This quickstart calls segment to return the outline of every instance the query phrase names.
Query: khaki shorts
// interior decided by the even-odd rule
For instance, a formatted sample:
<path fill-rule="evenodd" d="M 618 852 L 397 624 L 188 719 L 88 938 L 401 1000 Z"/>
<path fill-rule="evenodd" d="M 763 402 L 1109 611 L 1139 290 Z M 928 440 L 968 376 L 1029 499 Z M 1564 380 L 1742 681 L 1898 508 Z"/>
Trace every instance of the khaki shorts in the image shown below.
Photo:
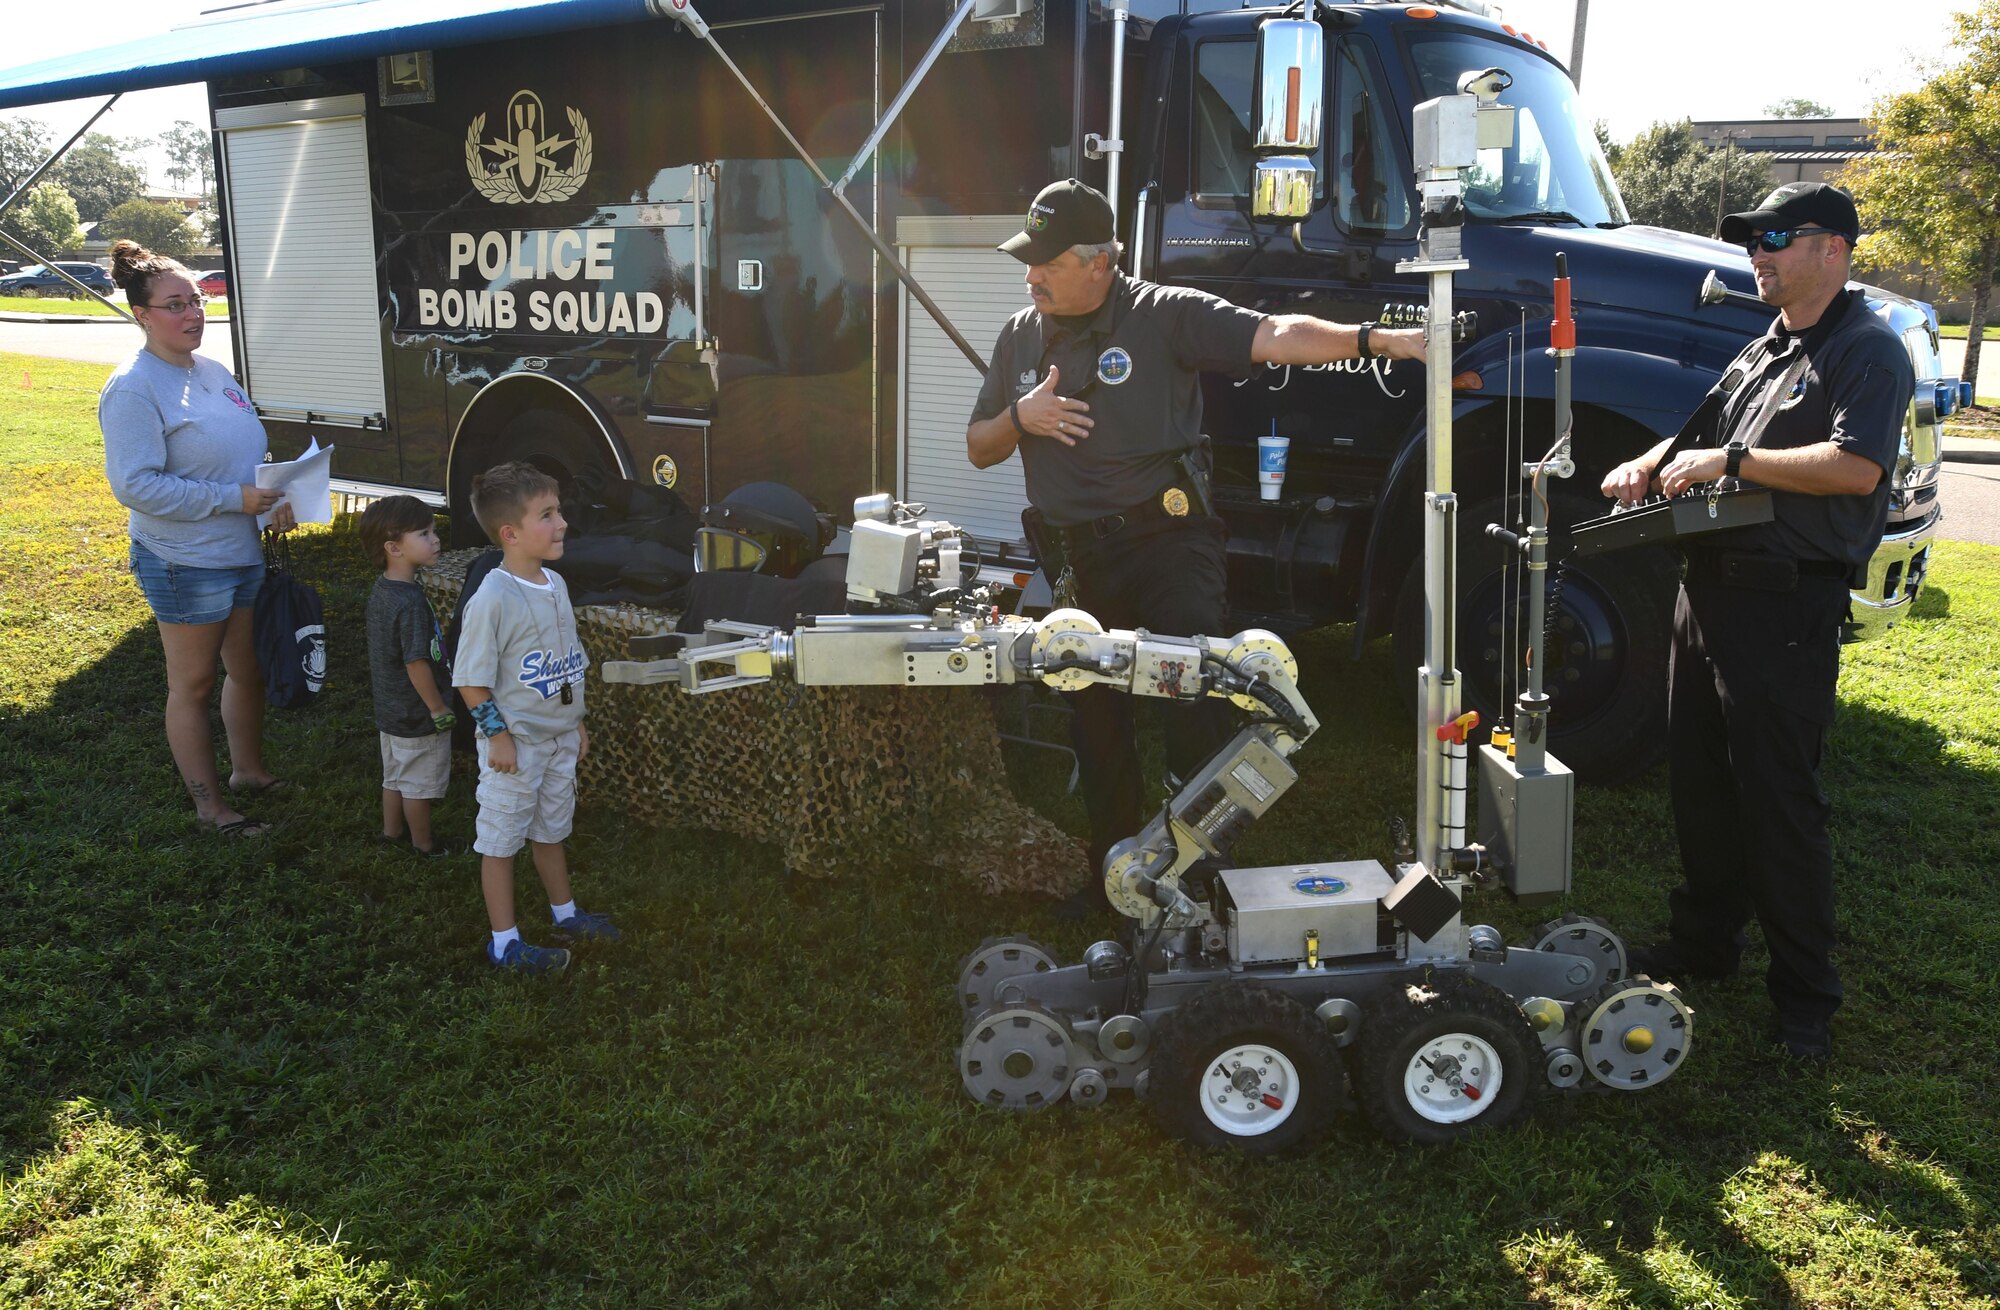
<path fill-rule="evenodd" d="M 438 800 L 446 796 L 451 768 L 451 741 L 449 733 L 439 733 L 424 737 L 404 737 L 379 732 L 384 790 L 397 792 L 407 800 Z"/>
<path fill-rule="evenodd" d="M 574 729 L 542 743 L 527 743 L 515 737 L 517 768 L 513 774 L 498 773 L 488 765 L 489 742 L 484 736 L 477 739 L 480 779 L 477 791 L 478 810 L 474 848 L 479 854 L 509 859 L 528 841 L 545 844 L 561 843 L 571 833 L 576 797 L 576 774 L 581 734 Z"/>

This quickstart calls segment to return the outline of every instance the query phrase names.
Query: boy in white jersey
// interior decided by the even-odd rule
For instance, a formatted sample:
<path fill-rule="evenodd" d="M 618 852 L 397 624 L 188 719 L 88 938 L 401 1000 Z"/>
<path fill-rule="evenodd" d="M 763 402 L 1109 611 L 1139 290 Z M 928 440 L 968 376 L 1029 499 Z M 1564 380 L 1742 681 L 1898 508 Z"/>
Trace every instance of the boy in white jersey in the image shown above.
<path fill-rule="evenodd" d="M 556 935 L 572 943 L 619 940 L 620 933 L 605 915 L 580 911 L 573 899 L 563 844 L 573 825 L 577 765 L 589 747 L 584 724 L 584 673 L 588 665 L 563 579 L 541 566 L 562 556 L 566 524 L 559 510 L 557 483 L 530 463 L 512 462 L 486 471 L 474 479 L 471 508 L 485 532 L 502 549 L 503 563 L 488 574 L 464 608 L 452 678 L 476 725 L 480 770 L 476 848 L 482 857 L 482 889 L 493 935 L 487 958 L 498 967 L 526 973 L 559 973 L 571 960 L 568 949 L 535 947 L 522 940 L 515 921 L 514 862 L 524 841 L 550 900 Z"/>

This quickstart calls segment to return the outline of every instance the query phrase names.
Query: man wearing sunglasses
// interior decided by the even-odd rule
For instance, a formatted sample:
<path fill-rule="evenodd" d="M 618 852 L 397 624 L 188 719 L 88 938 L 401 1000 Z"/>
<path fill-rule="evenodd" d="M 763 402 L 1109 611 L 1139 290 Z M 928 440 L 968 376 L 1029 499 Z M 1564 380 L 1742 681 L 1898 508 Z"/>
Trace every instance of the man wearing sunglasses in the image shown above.
<path fill-rule="evenodd" d="M 1824 1061 L 1831 1053 L 1830 1019 L 1843 997 L 1831 952 L 1836 937 L 1829 806 L 1818 779 L 1822 747 L 1835 713 L 1840 638 L 1852 577 L 1861 577 L 1882 536 L 1902 423 L 1915 386 L 1912 364 L 1893 332 L 1867 309 L 1862 291 L 1846 286 L 1859 217 L 1849 194 L 1824 183 L 1793 183 L 1775 190 L 1758 209 L 1724 218 L 1721 237 L 1748 250 L 1762 300 L 1780 311 L 1770 330 L 1740 353 L 1681 434 L 1609 473 L 1602 491 L 1626 504 L 1732 478 L 1773 491 L 1774 521 L 1691 539 L 1676 614 L 1669 693 L 1671 793 L 1685 881 L 1669 895 L 1669 938 L 1632 956 L 1633 971 L 1686 980 L 1734 975 L 1752 915 L 1760 922 L 1770 957 L 1766 983 L 1777 1013 L 1777 1039 L 1793 1057 Z"/>
<path fill-rule="evenodd" d="M 1247 373 L 1256 363 L 1317 364 L 1360 358 L 1423 359 L 1423 330 L 1339 324 L 1305 315 L 1267 317 L 1193 289 L 1154 285 L 1121 274 L 1113 211 L 1103 194 L 1071 178 L 1047 187 L 1034 199 L 1021 232 L 998 247 L 1024 264 L 1032 303 L 1003 326 L 966 435 L 970 461 L 982 469 L 1021 455 L 1029 500 L 1068 561 L 1078 604 L 1107 626 L 1181 635 L 1228 633 L 1223 525 L 1208 508 L 1199 372 Z M 1100 872 L 1110 845 L 1138 832 L 1149 803 L 1136 747 L 1131 700 L 1103 687 L 1070 694 L 1080 785 L 1091 821 L 1093 867 Z M 1211 704 L 1166 706 L 1167 769 L 1185 780 L 1221 746 L 1223 725 Z M 1101 885 L 1094 879 L 1071 909 L 1108 908 Z"/>

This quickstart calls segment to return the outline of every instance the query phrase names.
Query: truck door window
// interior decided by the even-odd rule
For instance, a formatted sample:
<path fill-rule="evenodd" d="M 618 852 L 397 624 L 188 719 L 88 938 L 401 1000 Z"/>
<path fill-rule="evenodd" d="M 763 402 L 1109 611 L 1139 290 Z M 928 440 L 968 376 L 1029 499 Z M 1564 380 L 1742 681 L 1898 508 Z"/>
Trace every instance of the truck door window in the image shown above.
<path fill-rule="evenodd" d="M 1335 179 L 1338 214 L 1342 226 L 1351 231 L 1382 233 L 1401 231 L 1411 223 L 1411 200 L 1405 181 L 1409 170 L 1401 161 L 1400 138 L 1391 123 L 1392 101 L 1384 92 L 1373 62 L 1357 40 L 1342 40 L 1334 59 L 1335 92 L 1329 125 L 1339 163 Z"/>
<path fill-rule="evenodd" d="M 1472 218 L 1500 221 L 1517 218 L 1545 221 L 1557 214 L 1568 215 L 1585 226 L 1615 226 L 1630 221 L 1590 124 L 1583 116 L 1572 83 L 1560 68 L 1541 54 L 1481 34 L 1447 28 L 1408 38 L 1408 51 L 1418 77 L 1420 99 L 1454 94 L 1461 73 L 1497 66 L 1511 74 L 1514 83 L 1499 99 L 1517 110 L 1515 142 L 1509 149 L 1484 149 L 1466 179 L 1465 206 Z"/>
<path fill-rule="evenodd" d="M 1219 202 L 1221 207 L 1236 208 L 1247 198 L 1254 157 L 1250 144 L 1256 49 L 1252 39 L 1202 41 L 1196 48 L 1193 84 L 1192 142 L 1194 197 L 1197 202 Z M 1315 185 L 1316 197 L 1324 194 L 1323 149 L 1313 156 L 1318 173 Z"/>

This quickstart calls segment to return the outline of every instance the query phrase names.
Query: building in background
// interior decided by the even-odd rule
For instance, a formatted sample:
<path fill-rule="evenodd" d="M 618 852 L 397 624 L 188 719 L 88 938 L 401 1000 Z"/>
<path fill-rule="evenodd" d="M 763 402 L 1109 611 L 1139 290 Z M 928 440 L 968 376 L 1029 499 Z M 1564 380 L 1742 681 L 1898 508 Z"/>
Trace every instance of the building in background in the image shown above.
<path fill-rule="evenodd" d="M 1836 182 L 1840 171 L 1857 157 L 1874 151 L 1874 138 L 1868 121 L 1860 118 L 1757 119 L 1694 121 L 1689 125 L 1696 140 L 1712 149 L 1731 149 L 1767 155 L 1774 187 L 1794 182 Z M 1963 321 L 1969 312 L 1970 288 L 1944 287 L 1936 276 L 1918 265 L 1872 270 L 1860 274 L 1861 280 L 1894 292 L 1932 303 L 1942 318 Z"/>

